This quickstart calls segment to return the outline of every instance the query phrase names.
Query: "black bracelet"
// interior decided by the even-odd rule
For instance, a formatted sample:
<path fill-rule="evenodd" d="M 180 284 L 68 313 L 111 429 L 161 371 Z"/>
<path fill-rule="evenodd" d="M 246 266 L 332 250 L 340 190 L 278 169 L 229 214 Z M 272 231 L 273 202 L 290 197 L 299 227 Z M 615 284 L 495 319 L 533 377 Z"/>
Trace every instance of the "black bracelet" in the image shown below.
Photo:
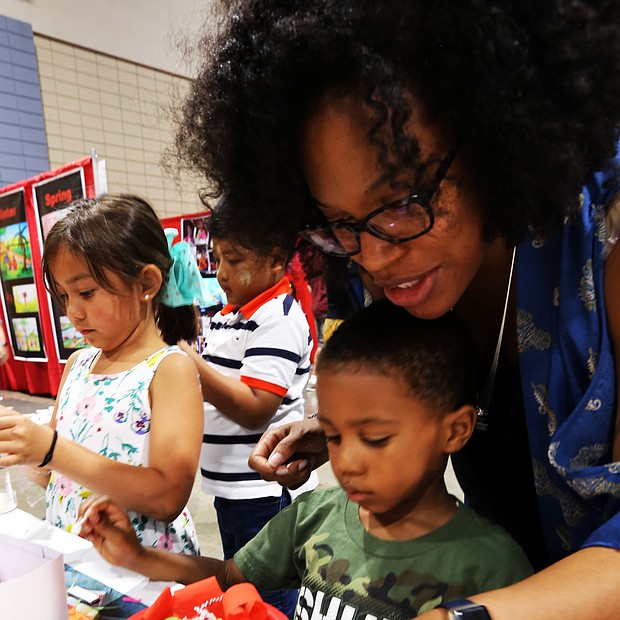
<path fill-rule="evenodd" d="M 57 430 L 54 428 L 54 433 L 50 448 L 43 460 L 38 466 L 40 468 L 45 466 L 49 464 L 52 459 L 57 440 L 58 436 Z"/>

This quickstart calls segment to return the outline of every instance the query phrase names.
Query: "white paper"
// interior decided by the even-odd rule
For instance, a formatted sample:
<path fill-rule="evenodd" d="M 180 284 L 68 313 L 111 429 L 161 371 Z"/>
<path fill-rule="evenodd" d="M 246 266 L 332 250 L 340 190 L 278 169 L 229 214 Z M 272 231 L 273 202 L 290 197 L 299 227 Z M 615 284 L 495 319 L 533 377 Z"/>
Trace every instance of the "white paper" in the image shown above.
<path fill-rule="evenodd" d="M 93 547 L 91 542 L 67 531 L 52 526 L 48 524 L 50 526 L 42 530 L 32 536 L 31 540 L 36 543 L 56 551 L 63 553 L 65 562 L 69 564 L 80 558 Z"/>
<path fill-rule="evenodd" d="M 114 566 L 106 561 L 93 550 L 94 555 L 90 553 L 86 556 L 78 560 L 71 563 L 72 568 L 80 572 L 96 579 L 102 583 L 122 593 L 127 593 L 134 589 L 147 583 L 148 579 L 144 576 L 129 570 L 119 567 Z"/>
<path fill-rule="evenodd" d="M 47 529 L 53 527 L 48 523 L 20 509 L 14 509 L 14 510 L 0 515 L 0 533 L 12 537 L 25 540 L 29 539 Z"/>

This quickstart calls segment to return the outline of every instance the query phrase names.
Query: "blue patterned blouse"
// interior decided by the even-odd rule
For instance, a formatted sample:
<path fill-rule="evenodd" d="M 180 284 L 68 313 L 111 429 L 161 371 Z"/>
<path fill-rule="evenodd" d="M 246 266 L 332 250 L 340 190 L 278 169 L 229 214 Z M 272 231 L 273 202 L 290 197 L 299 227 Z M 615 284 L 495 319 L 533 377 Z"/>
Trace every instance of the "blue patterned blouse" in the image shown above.
<path fill-rule="evenodd" d="M 520 371 L 536 488 L 549 559 L 555 561 L 584 546 L 603 546 L 620 549 L 620 463 L 612 463 L 611 455 L 616 407 L 616 389 L 615 368 L 607 326 L 603 290 L 603 250 L 605 238 L 605 206 L 620 187 L 603 188 L 603 178 L 600 174 L 584 190 L 579 215 L 566 222 L 561 232 L 543 243 L 531 238 L 519 245 L 517 255 L 517 327 Z"/>

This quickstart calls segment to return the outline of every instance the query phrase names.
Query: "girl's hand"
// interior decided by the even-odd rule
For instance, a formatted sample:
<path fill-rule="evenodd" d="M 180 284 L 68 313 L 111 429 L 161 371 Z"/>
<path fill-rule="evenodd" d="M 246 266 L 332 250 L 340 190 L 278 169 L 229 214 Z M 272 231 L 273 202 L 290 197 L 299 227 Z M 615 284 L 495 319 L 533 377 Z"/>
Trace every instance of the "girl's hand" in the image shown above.
<path fill-rule="evenodd" d="M 285 425 L 265 432 L 253 450 L 248 460 L 249 466 L 258 472 L 265 480 L 278 482 L 282 485 L 293 489 L 302 485 L 308 478 L 312 470 L 329 460 L 324 436 L 315 418 Z"/>
<path fill-rule="evenodd" d="M 39 425 L 13 410 L 0 405 L 0 454 L 6 454 L 0 458 L 0 466 L 7 466 L 19 464 L 38 466 L 43 460 L 50 448 L 54 434 L 52 427 L 45 425 Z"/>
<path fill-rule="evenodd" d="M 79 511 L 81 522 L 80 536 L 92 542 L 102 557 L 113 565 L 125 567 L 131 569 L 139 564 L 140 559 L 144 553 L 144 549 L 136 536 L 128 516 L 121 506 L 107 496 L 97 497 L 93 496 L 81 504 Z"/>

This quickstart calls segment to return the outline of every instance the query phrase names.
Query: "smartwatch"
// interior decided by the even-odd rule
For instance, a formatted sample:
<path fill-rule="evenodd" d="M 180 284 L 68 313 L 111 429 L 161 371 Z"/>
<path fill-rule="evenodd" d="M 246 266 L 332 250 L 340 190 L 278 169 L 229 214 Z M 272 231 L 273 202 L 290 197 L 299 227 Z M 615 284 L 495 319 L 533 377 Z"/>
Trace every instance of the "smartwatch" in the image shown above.
<path fill-rule="evenodd" d="M 482 605 L 467 599 L 461 599 L 441 604 L 439 607 L 444 608 L 448 610 L 448 616 L 450 620 L 492 620 L 486 608 Z"/>

